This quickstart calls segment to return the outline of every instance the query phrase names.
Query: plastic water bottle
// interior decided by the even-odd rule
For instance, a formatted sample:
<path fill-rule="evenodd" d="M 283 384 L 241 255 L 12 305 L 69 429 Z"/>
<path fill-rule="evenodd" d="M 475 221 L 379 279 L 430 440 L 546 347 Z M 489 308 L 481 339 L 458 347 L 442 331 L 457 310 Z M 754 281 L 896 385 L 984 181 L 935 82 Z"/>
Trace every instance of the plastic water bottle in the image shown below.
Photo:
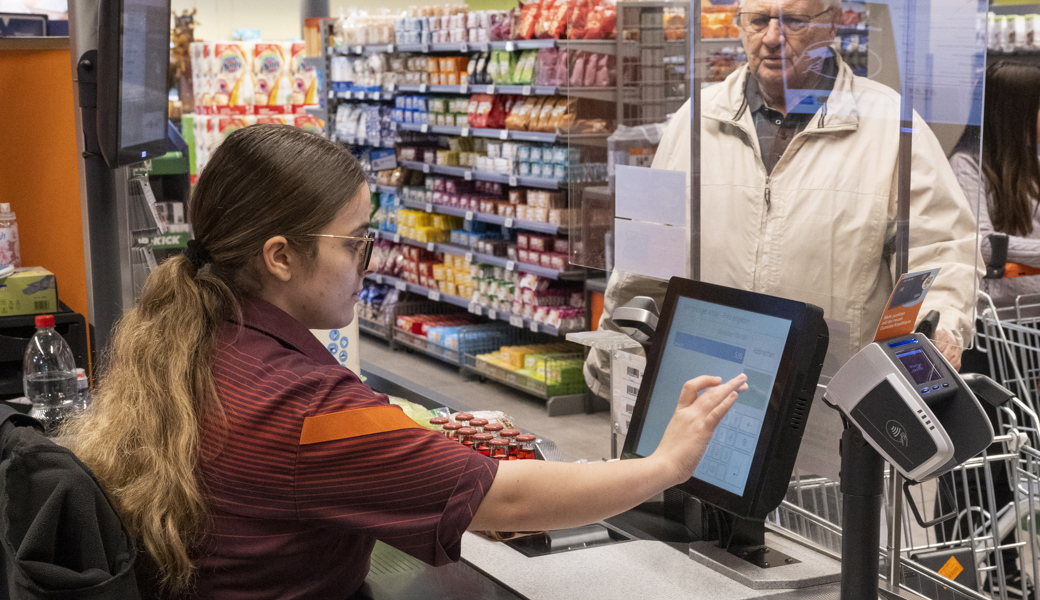
<path fill-rule="evenodd" d="M 30 415 L 40 421 L 48 434 L 52 433 L 74 409 L 74 404 L 78 394 L 76 368 L 72 351 L 64 339 L 54 330 L 54 315 L 40 315 L 35 318 L 36 332 L 28 346 L 23 363 L 23 381 L 25 394 L 32 404 Z"/>
<path fill-rule="evenodd" d="M 91 405 L 92 398 L 89 386 L 89 381 L 83 368 L 77 368 L 76 371 L 78 392 L 76 400 L 74 402 L 74 407 L 75 411 L 80 412 L 84 411 Z"/>

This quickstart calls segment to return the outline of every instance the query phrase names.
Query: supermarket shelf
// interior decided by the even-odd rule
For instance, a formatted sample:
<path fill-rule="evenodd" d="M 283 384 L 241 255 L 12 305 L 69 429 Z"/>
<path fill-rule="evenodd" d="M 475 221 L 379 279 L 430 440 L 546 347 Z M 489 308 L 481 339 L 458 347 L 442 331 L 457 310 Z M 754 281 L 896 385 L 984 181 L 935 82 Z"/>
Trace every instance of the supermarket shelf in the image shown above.
<path fill-rule="evenodd" d="M 431 341 L 423 337 L 395 327 L 392 332 L 393 341 L 424 354 L 438 359 L 457 367 L 461 365 L 461 358 L 458 350 L 446 347 Z"/>
<path fill-rule="evenodd" d="M 454 52 L 464 53 L 494 50 L 503 50 L 514 51 L 555 47 L 569 49 L 575 51 L 584 51 L 610 54 L 615 52 L 617 47 L 616 40 L 571 40 L 540 39 L 536 40 L 522 40 L 468 43 L 470 42 L 457 42 L 422 44 L 392 44 L 354 45 L 337 48 L 333 47 L 328 48 L 329 55 L 356 55 L 376 53 L 411 52 L 425 53 Z"/>
<path fill-rule="evenodd" d="M 409 131 L 447 135 L 483 137 L 507 140 L 552 143 L 563 137 L 555 133 L 518 131 L 502 129 L 491 129 L 420 124 L 397 123 L 396 128 L 400 131 Z"/>
<path fill-rule="evenodd" d="M 529 95 L 555 95 L 559 89 L 554 86 L 510 85 L 476 84 L 442 85 L 414 84 L 397 84 L 392 86 L 391 90 L 400 93 L 436 93 L 469 95 L 475 93 Z"/>
<path fill-rule="evenodd" d="M 544 382 L 481 360 L 467 353 L 463 358 L 462 365 L 463 369 L 542 399 L 546 400 L 549 417 L 588 411 L 588 398 L 587 393 L 554 395 L 555 390 Z"/>
<path fill-rule="evenodd" d="M 393 186 L 385 185 L 375 185 L 371 185 L 369 189 L 378 193 L 398 193 L 399 188 Z"/>
<path fill-rule="evenodd" d="M 337 98 L 342 100 L 369 101 L 390 101 L 394 99 L 394 95 L 393 91 L 363 91 L 359 90 L 339 91 L 330 90 L 329 95 L 329 99 Z M 336 85 L 337 81 L 332 84 Z"/>
<path fill-rule="evenodd" d="M 382 231 L 377 231 L 377 236 L 382 239 L 423 248 L 429 251 L 466 257 L 470 261 L 528 273 L 555 280 L 579 280 L 584 278 L 585 274 L 584 270 L 560 271 L 530 264 L 515 261 L 505 258 L 471 251 L 470 249 L 450 244 L 430 242 L 426 243 L 404 237 L 399 234 Z M 409 287 L 405 288 L 398 286 L 399 289 L 422 293 Z M 400 282 L 408 287 L 416 285 Z M 421 286 L 414 286 L 421 290 L 426 290 Z M 429 212 L 433 212 L 431 204 Z"/>
<path fill-rule="evenodd" d="M 413 293 L 424 296 L 433 301 L 445 302 L 465 308 L 472 314 L 486 317 L 492 320 L 500 320 L 506 322 L 515 327 L 556 336 L 567 332 L 521 316 L 501 311 L 495 311 L 487 307 L 458 296 L 442 293 L 423 286 L 406 282 L 398 278 L 387 275 L 377 274 L 366 275 L 366 279 L 382 285 L 393 285 L 396 289 Z M 396 334 L 393 339 L 398 340 Z M 402 242 L 407 241 L 403 237 Z"/>
<path fill-rule="evenodd" d="M 328 112 L 326 108 L 317 106 L 306 106 L 305 110 L 308 115 L 316 117 L 328 122 Z"/>
<path fill-rule="evenodd" d="M 363 137 L 356 138 L 334 134 L 333 133 L 332 138 L 333 141 L 346 144 L 353 146 L 364 146 L 393 149 L 395 147 L 393 143 L 383 143 L 381 139 L 378 144 L 368 143 L 367 138 Z"/>
<path fill-rule="evenodd" d="M 514 229 L 519 229 L 552 235 L 567 231 L 566 227 L 554 224 L 522 220 L 457 208 L 434 204 L 431 212 L 456 216 L 502 226 Z M 427 204 L 421 203 L 406 201 L 400 201 L 401 206 L 415 210 L 426 210 Z"/>
<path fill-rule="evenodd" d="M 553 179 L 526 177 L 471 170 L 461 167 L 437 165 L 414 161 L 400 161 L 401 165 L 407 168 L 424 172 L 459 177 L 469 180 L 475 180 L 495 182 L 511 186 L 520 186 L 554 190 L 566 187 L 566 182 L 559 182 Z"/>
<path fill-rule="evenodd" d="M 359 317 L 358 322 L 360 331 L 367 333 L 385 341 L 389 341 L 391 337 L 390 325 Z"/>

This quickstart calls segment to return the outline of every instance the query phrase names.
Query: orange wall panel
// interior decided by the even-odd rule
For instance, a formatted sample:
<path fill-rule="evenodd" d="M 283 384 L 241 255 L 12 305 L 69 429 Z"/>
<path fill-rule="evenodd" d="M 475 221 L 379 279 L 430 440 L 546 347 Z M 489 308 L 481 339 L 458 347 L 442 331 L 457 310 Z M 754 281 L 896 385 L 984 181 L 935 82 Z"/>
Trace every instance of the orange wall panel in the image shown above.
<path fill-rule="evenodd" d="M 0 202 L 9 202 L 17 215 L 23 266 L 41 266 L 55 273 L 61 300 L 72 309 L 86 317 L 88 313 L 87 287 L 81 212 L 72 69 L 69 50 L 0 50 Z"/>

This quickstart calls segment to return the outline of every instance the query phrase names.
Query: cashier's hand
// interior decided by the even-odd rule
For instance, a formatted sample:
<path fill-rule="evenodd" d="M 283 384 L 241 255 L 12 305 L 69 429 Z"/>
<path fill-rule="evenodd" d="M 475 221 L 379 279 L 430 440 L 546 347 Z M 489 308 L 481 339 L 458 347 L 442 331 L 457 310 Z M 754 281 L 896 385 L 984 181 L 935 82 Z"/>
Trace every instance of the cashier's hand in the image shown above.
<path fill-rule="evenodd" d="M 691 476 L 701 459 L 717 426 L 736 400 L 739 392 L 747 390 L 746 375 L 742 374 L 724 383 L 719 377 L 701 376 L 687 382 L 683 387 L 676 410 L 652 458 L 664 461 L 665 465 L 673 473 L 673 485 L 684 482 Z"/>
<path fill-rule="evenodd" d="M 961 350 L 956 344 L 951 334 L 941 329 L 937 329 L 934 335 L 933 344 L 942 354 L 948 361 L 955 370 L 959 371 L 961 367 Z"/>

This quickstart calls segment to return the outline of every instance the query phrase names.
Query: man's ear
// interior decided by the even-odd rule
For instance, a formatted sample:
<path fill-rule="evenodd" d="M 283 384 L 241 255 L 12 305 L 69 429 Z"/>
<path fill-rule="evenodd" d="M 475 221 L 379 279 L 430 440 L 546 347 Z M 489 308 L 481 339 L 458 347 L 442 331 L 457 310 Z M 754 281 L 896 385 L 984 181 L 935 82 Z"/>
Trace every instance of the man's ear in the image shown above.
<path fill-rule="evenodd" d="M 292 251 L 286 238 L 282 236 L 274 236 L 265 242 L 262 251 L 262 257 L 265 269 L 270 275 L 283 282 L 289 282 L 292 276 L 292 270 L 298 263 L 296 254 Z"/>

